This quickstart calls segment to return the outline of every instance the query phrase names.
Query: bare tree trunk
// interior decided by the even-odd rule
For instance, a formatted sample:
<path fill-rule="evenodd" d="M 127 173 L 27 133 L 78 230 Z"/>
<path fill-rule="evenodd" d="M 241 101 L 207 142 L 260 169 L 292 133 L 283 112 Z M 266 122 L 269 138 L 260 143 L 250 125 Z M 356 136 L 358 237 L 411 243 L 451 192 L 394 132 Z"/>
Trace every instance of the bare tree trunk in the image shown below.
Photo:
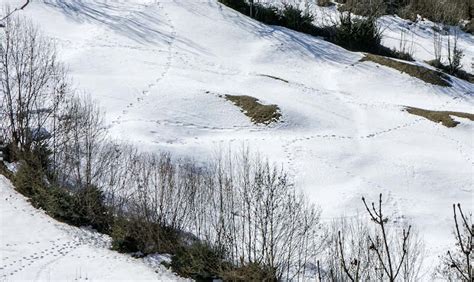
<path fill-rule="evenodd" d="M 67 88 L 66 73 L 63 66 L 57 62 L 55 50 L 52 43 L 41 35 L 33 25 L 16 17 L 10 17 L 6 19 L 4 30 L 0 30 L 2 40 L 0 44 L 0 90 L 2 115 L 6 116 L 8 120 L 6 125 L 12 142 L 19 151 L 29 151 L 34 143 L 46 139 L 46 128 L 50 126 L 49 130 L 56 130 L 53 126 L 55 108 L 64 101 Z"/>

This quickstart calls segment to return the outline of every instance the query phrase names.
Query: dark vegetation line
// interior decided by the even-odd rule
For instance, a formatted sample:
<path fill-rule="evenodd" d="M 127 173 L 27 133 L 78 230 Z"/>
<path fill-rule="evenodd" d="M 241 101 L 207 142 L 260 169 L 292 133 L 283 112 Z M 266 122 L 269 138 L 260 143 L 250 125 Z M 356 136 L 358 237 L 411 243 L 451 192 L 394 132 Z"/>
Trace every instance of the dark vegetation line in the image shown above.
<path fill-rule="evenodd" d="M 414 22 L 418 20 L 420 16 L 433 22 L 447 25 L 460 26 L 466 32 L 473 34 L 474 30 L 474 23 L 473 19 L 474 13 L 474 2 L 470 0 L 317 0 L 319 6 L 332 6 L 334 1 L 339 4 L 338 11 L 350 11 L 355 14 L 362 16 L 369 16 L 374 15 L 378 16 L 387 15 L 396 15 Z"/>
<path fill-rule="evenodd" d="M 355 18 L 352 13 L 342 14 L 339 20 L 339 24 L 334 24 L 333 26 L 321 27 L 313 25 L 314 17 L 312 14 L 303 11 L 292 5 L 284 5 L 282 9 L 258 3 L 251 4 L 245 0 L 217 0 L 221 3 L 241 13 L 265 24 L 281 26 L 300 32 L 314 36 L 319 36 L 330 42 L 352 51 L 368 52 L 379 55 L 406 60 L 413 60 L 410 54 L 394 50 L 381 45 L 382 34 L 376 23 L 377 17 L 373 16 L 365 18 Z"/>

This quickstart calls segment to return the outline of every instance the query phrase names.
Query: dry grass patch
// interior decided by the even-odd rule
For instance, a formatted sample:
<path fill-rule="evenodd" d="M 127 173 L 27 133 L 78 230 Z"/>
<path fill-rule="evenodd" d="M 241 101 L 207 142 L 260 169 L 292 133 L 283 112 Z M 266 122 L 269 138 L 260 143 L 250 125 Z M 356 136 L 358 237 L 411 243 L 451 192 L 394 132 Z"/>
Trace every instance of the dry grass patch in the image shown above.
<path fill-rule="evenodd" d="M 448 128 L 452 128 L 458 126 L 459 122 L 454 120 L 451 116 L 458 116 L 456 117 L 471 119 L 469 120 L 474 121 L 474 114 L 466 113 L 462 112 L 446 111 L 436 111 L 428 110 L 412 107 L 406 107 L 406 111 L 411 114 L 420 116 L 432 121 L 436 123 L 441 123 Z"/>
<path fill-rule="evenodd" d="M 235 95 L 225 95 L 225 99 L 226 99 L 232 102 L 237 106 L 241 108 L 242 112 L 250 118 L 253 123 L 258 124 L 265 124 L 267 125 L 280 119 L 281 115 L 280 111 L 277 105 L 264 105 L 260 103 L 258 99 L 250 96 L 242 95 L 237 96 Z"/>
<path fill-rule="evenodd" d="M 392 68 L 428 83 L 441 86 L 447 87 L 451 86 L 450 80 L 448 76 L 439 71 L 434 70 L 424 67 L 390 59 L 385 57 L 380 56 L 371 54 L 366 54 L 365 57 L 360 60 L 362 62 L 369 61 Z"/>

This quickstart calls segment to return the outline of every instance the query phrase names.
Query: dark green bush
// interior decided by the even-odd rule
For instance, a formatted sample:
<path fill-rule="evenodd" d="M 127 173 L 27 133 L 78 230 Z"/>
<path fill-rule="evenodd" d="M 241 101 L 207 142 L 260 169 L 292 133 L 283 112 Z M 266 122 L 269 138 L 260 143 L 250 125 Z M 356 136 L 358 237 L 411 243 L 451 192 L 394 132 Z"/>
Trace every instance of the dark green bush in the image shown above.
<path fill-rule="evenodd" d="M 250 263 L 242 266 L 225 271 L 222 275 L 222 279 L 225 281 L 264 281 L 269 282 L 278 281 L 275 270 L 269 267 L 262 265 L 258 263 Z"/>
<path fill-rule="evenodd" d="M 282 20 L 282 18 L 277 8 L 273 7 L 265 7 L 264 5 L 257 3 L 256 2 L 253 6 L 252 13 L 252 18 L 253 18 L 258 21 L 271 25 L 283 25 Z"/>
<path fill-rule="evenodd" d="M 381 49 L 381 32 L 377 26 L 375 18 L 361 18 L 353 19 L 350 13 L 341 16 L 340 23 L 336 28 L 334 42 L 339 45 L 347 49 L 354 51 L 361 51 L 374 53 L 378 53 Z"/>
<path fill-rule="evenodd" d="M 182 245 L 180 232 L 170 227 L 164 226 L 154 222 L 148 222 L 141 219 L 127 218 L 116 218 L 116 219 L 111 229 L 112 245 L 113 249 L 123 253 L 140 252 L 144 254 L 161 253 L 175 253 L 177 248 Z"/>
<path fill-rule="evenodd" d="M 47 170 L 46 168 L 49 164 L 48 157 L 49 159 L 50 151 L 46 146 L 38 146 L 33 148 L 31 152 L 21 152 L 17 150 L 11 149 L 12 154 L 14 154 L 17 159 L 21 160 L 18 170 L 14 176 L 12 183 L 15 185 L 16 190 L 31 200 L 32 204 L 36 207 L 43 208 L 46 212 L 49 205 L 48 204 L 52 201 L 50 191 L 48 187 L 50 184 L 47 175 Z"/>
<path fill-rule="evenodd" d="M 314 16 L 306 12 L 303 12 L 299 9 L 291 5 L 285 5 L 282 11 L 282 16 L 283 25 L 288 28 L 299 31 L 302 31 L 306 29 L 311 25 L 314 20 Z"/>
<path fill-rule="evenodd" d="M 112 249 L 116 250 L 123 253 L 132 253 L 140 251 L 140 246 L 141 248 L 139 241 L 135 238 L 137 237 L 134 232 L 128 221 L 122 218 L 116 218 L 111 230 L 110 234 L 112 238 Z"/>
<path fill-rule="evenodd" d="M 100 232 L 109 233 L 111 225 L 112 225 L 113 219 L 109 212 L 108 208 L 104 204 L 105 198 L 102 191 L 95 187 L 89 187 L 82 189 L 74 194 L 74 212 L 79 215 L 74 224 L 78 226 L 90 226 L 99 231 Z"/>
<path fill-rule="evenodd" d="M 248 3 L 244 0 L 219 0 L 219 2 L 226 6 L 227 6 L 242 13 L 246 15 L 249 15 L 250 11 L 250 7 Z"/>
<path fill-rule="evenodd" d="M 65 190 L 57 188 L 48 184 L 46 176 L 41 166 L 33 165 L 31 159 L 29 162 L 23 161 L 13 179 L 13 182 L 17 191 L 30 199 L 30 201 L 34 207 L 43 209 L 48 214 L 55 219 L 75 225 L 80 221 L 81 216 L 76 210 L 75 200 L 72 194 Z"/>
<path fill-rule="evenodd" d="M 40 202 L 39 205 L 52 217 L 58 220 L 77 226 L 81 226 L 80 222 L 84 222 L 80 214 L 76 210 L 75 197 L 70 193 L 67 190 L 54 187 L 49 187 L 51 188 L 46 188 L 48 200 L 47 202 Z"/>
<path fill-rule="evenodd" d="M 201 241 L 196 240 L 189 244 L 184 244 L 179 247 L 173 256 L 169 266 L 177 273 L 184 277 L 189 277 L 198 281 L 212 281 L 215 279 L 221 279 L 225 281 L 278 281 L 276 274 L 276 270 L 259 263 L 250 263 L 237 267 L 225 259 L 225 251 Z"/>
<path fill-rule="evenodd" d="M 265 5 L 258 3 L 254 3 L 252 9 L 248 2 L 244 0 L 219 0 L 219 2 L 241 13 L 265 24 L 282 26 L 284 27 L 315 36 L 330 37 L 330 30 L 327 28 L 321 28 L 312 24 L 314 18 L 311 14 L 306 13 L 295 7 L 290 5 L 286 5 L 280 10 L 275 7 Z"/>
<path fill-rule="evenodd" d="M 39 207 L 43 208 L 48 201 L 47 197 L 48 195 L 46 188 L 47 184 L 44 172 L 38 162 L 33 159 L 29 161 L 22 161 L 19 166 L 18 170 L 14 176 L 13 183 L 15 186 L 16 190 L 25 196 L 31 199 L 32 203 L 35 207 Z"/>
<path fill-rule="evenodd" d="M 251 6 L 247 1 L 243 0 L 219 0 L 219 2 L 247 16 L 249 16 L 257 20 L 266 24 L 275 25 L 280 25 L 282 24 L 281 20 L 281 16 L 277 8 L 273 7 L 267 7 L 259 3 L 255 3 Z"/>
<path fill-rule="evenodd" d="M 189 277 L 198 281 L 211 281 L 220 277 L 220 273 L 225 269 L 228 268 L 228 264 L 224 261 L 224 253 L 209 245 L 198 241 L 186 246 L 180 247 L 173 256 L 170 266 L 175 272 L 184 277 Z"/>
<path fill-rule="evenodd" d="M 60 188 L 58 184 L 54 183 L 54 179 L 48 173 L 50 150 L 45 146 L 34 147 L 32 152 L 22 152 L 20 155 L 21 159 L 21 163 L 18 170 L 12 179 L 17 191 L 29 198 L 33 206 L 42 209 L 52 217 L 60 221 L 76 226 L 90 226 L 102 232 L 108 232 L 111 224 L 112 218 L 107 209 L 104 203 L 104 197 L 101 191 L 94 187 L 79 190 L 74 193 L 68 189 Z"/>

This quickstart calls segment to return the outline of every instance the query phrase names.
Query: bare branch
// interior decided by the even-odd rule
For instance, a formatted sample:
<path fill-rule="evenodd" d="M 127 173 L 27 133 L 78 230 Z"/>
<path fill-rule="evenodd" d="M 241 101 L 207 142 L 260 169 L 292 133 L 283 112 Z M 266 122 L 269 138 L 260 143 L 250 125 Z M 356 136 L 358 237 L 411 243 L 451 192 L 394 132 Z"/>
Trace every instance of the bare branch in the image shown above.
<path fill-rule="evenodd" d="M 344 255 L 343 247 L 342 242 L 341 232 L 339 230 L 338 235 L 338 239 L 339 247 L 341 258 L 341 263 L 343 267 L 345 273 L 351 281 L 355 281 L 353 277 L 350 272 L 349 268 L 347 267 Z"/>
<path fill-rule="evenodd" d="M 26 3 L 21 6 L 22 7 L 17 8 L 12 11 L 11 11 L 6 15 L 2 18 L 0 19 L 0 27 L 4 27 L 5 25 L 1 23 L 2 22 L 8 18 L 14 13 L 20 10 L 22 10 L 27 7 L 30 2 L 30 0 L 26 0 Z"/>

